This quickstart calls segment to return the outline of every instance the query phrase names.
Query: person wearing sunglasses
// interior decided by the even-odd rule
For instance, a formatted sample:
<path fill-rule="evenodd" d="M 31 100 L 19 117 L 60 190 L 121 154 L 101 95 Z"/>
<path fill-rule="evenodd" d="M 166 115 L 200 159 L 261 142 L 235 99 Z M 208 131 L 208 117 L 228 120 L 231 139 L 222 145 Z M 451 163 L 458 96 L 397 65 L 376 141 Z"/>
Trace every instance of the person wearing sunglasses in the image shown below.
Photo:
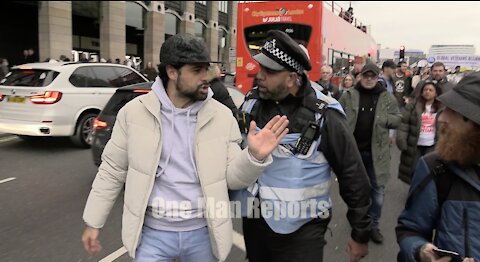
<path fill-rule="evenodd" d="M 345 111 L 349 127 L 354 136 L 371 184 L 371 196 L 372 204 L 370 208 L 369 213 L 372 218 L 372 228 L 370 236 L 372 241 L 378 244 L 383 243 L 383 237 L 380 232 L 379 225 L 383 203 L 386 184 L 390 175 L 390 156 L 389 129 L 395 129 L 401 124 L 401 116 L 397 102 L 393 94 L 389 93 L 384 85 L 379 82 L 379 68 L 374 64 L 369 63 L 364 66 L 360 74 L 360 81 L 352 88 L 346 90 L 339 101 L 342 105 Z"/>

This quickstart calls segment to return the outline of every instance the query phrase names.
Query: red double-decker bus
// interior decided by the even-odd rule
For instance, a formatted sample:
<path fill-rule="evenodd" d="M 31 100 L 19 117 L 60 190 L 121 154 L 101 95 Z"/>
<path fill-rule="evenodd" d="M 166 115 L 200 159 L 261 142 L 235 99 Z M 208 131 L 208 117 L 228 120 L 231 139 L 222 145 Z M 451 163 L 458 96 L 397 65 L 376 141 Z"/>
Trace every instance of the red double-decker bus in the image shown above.
<path fill-rule="evenodd" d="M 375 60 L 377 49 L 377 45 L 371 35 L 367 32 L 367 28 L 352 17 L 345 17 L 345 12 L 333 2 L 325 2 L 320 1 L 304 2 L 270 1 L 272 2 L 242 2 L 238 4 L 236 74 L 236 86 L 245 93 L 252 88 L 255 75 L 258 71 L 258 64 L 251 58 L 261 50 L 266 38 L 267 32 L 274 29 L 284 31 L 299 43 L 307 47 L 312 65 L 312 70 L 308 73 L 311 80 L 316 81 L 320 80 L 320 69 L 322 65 L 329 65 L 333 67 L 337 77 L 342 75 L 350 70 L 354 63 L 360 64 L 369 59 Z"/>

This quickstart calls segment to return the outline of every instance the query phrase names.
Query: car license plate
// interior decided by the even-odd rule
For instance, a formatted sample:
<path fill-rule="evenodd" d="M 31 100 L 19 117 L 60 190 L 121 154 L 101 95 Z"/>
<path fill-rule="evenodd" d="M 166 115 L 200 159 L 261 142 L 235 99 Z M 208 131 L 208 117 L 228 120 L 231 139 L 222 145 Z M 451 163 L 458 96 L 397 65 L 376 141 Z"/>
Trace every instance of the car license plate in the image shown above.
<path fill-rule="evenodd" d="M 21 96 L 9 96 L 7 99 L 8 102 L 17 103 L 24 103 L 25 101 L 25 97 Z"/>

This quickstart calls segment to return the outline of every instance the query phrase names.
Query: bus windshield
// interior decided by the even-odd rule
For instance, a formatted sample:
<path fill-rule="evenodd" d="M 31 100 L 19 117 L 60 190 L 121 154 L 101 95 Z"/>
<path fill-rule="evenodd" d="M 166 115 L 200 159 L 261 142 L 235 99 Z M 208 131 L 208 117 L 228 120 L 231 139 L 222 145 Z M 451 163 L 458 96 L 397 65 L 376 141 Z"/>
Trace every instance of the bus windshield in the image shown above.
<path fill-rule="evenodd" d="M 353 64 L 362 64 L 368 61 L 375 62 L 378 47 L 371 35 L 359 30 L 355 17 L 351 23 L 329 6 L 327 1 L 238 1 L 237 28 L 238 29 L 236 50 L 236 87 L 246 94 L 253 86 L 255 77 L 259 69 L 258 63 L 252 57 L 261 52 L 269 30 L 277 30 L 285 32 L 294 40 L 307 48 L 312 67 L 308 72 L 308 78 L 312 81 L 317 81 L 321 79 L 321 67 L 328 64 L 334 68 L 336 77 L 333 81 L 337 81 L 344 73 L 349 72 L 354 68 Z"/>
<path fill-rule="evenodd" d="M 259 53 L 264 44 L 266 40 L 267 32 L 270 30 L 279 30 L 285 32 L 291 36 L 295 41 L 307 47 L 309 42 L 312 30 L 311 26 L 301 24 L 285 23 L 278 23 L 274 24 L 265 24 L 248 27 L 244 29 L 245 42 L 249 51 L 252 56 Z"/>

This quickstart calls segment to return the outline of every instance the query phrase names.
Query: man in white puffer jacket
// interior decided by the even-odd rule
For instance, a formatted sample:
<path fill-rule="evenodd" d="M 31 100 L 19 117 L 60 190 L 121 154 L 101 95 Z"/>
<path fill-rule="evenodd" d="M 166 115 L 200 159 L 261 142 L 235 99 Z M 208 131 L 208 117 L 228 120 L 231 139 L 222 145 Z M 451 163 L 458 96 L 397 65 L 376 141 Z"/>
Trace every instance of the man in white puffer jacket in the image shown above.
<path fill-rule="evenodd" d="M 242 189 L 252 184 L 272 161 L 270 154 L 288 132 L 288 121 L 285 116 L 276 116 L 261 130 L 257 131 L 255 121 L 250 123 L 247 148 L 242 151 L 240 145 L 242 139 L 237 122 L 228 108 L 211 98 L 213 93 L 209 87 L 207 70 L 211 61 L 204 41 L 189 34 L 180 34 L 171 37 L 161 45 L 159 75 L 152 87 L 153 92 L 136 98 L 119 111 L 112 135 L 102 155 L 102 162 L 88 198 L 83 217 L 86 224 L 82 239 L 86 251 L 91 255 L 101 250 L 98 236 L 117 197 L 125 185 L 122 231 L 123 244 L 135 261 L 170 261 L 179 260 L 183 262 L 195 261 L 224 261 L 232 246 L 232 227 L 228 189 Z"/>

